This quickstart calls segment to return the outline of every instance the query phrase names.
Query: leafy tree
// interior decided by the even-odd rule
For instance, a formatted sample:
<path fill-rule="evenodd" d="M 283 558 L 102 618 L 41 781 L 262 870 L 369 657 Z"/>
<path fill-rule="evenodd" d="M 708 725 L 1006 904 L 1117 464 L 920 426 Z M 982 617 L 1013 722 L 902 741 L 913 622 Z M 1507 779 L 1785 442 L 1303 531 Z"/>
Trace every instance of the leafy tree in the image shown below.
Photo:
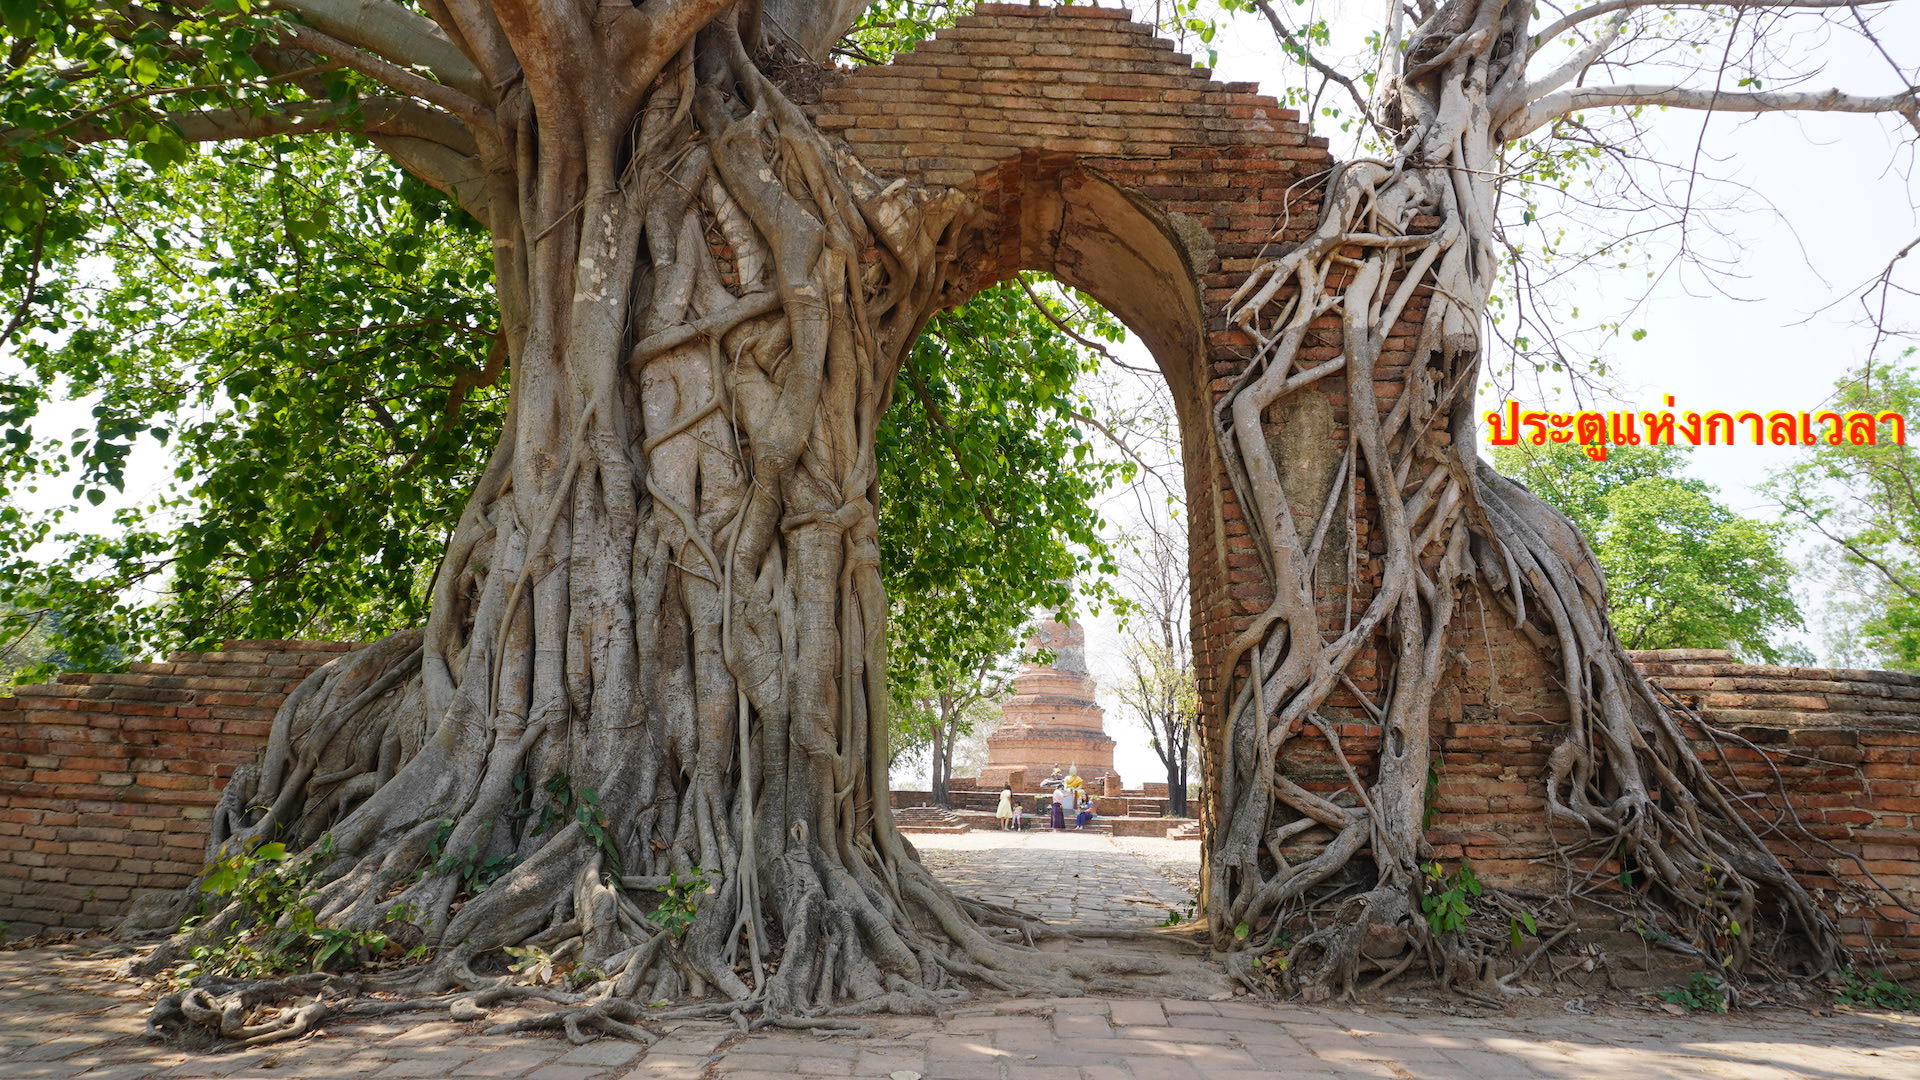
<path fill-rule="evenodd" d="M 397 908 L 414 915 L 434 956 L 410 981 L 440 989 L 500 949 L 556 940 L 610 977 L 546 1022 L 623 1032 L 640 1007 L 691 985 L 783 1021 L 833 1000 L 924 1011 L 946 1003 L 950 976 L 979 973 L 1041 993 L 1071 989 L 1077 957 L 1015 950 L 980 930 L 892 830 L 886 807 L 885 623 L 877 446 L 885 405 L 922 326 L 955 297 L 951 242 L 972 214 L 964 194 L 873 176 L 816 129 L 777 80 L 832 50 L 868 6 L 860 0 L 654 0 L 591 7 L 510 0 L 200 0 L 143 7 L 54 0 L 0 5 L 10 43 L 0 86 L 4 274 L 30 312 L 73 279 L 39 281 L 119 207 L 94 185 L 121 153 L 137 198 L 156 202 L 199 143 L 342 135 L 456 201 L 487 233 L 493 317 L 462 321 L 505 351 L 501 430 L 446 531 L 422 626 L 361 649 L 290 703 L 262 762 L 235 775 L 213 834 L 231 853 L 270 841 L 335 853 L 314 893 L 315 925 L 376 929 Z M 1782 63 L 1763 10 L 1875 8 L 1866 0 L 1609 0 L 1561 14 L 1503 0 L 1445 0 L 1391 8 L 1369 62 L 1343 74 L 1261 0 L 1253 2 L 1298 58 L 1357 99 L 1376 154 L 1327 175 L 1307 242 L 1225 258 L 1244 286 L 1207 314 L 1209 331 L 1248 334 L 1254 362 L 1223 386 L 1195 438 L 1224 466 L 1273 602 L 1234 646 L 1247 674 L 1225 694 L 1206 880 L 1209 934 L 1250 982 L 1285 913 L 1348 889 L 1284 967 L 1316 996 L 1353 986 L 1366 946 L 1400 940 L 1454 972 L 1485 970 L 1469 946 L 1422 931 L 1420 858 L 1431 714 L 1458 598 L 1482 582 L 1553 640 L 1577 714 L 1547 782 L 1552 805 L 1645 874 L 1640 911 L 1729 968 L 1749 959 L 1757 892 L 1808 938 L 1816 967 L 1837 967 L 1834 929 L 1691 759 L 1674 719 L 1642 693 L 1584 585 L 1593 567 L 1563 522 L 1518 486 L 1474 467 L 1472 411 L 1500 245 L 1502 181 L 1532 181 L 1593 140 L 1589 114 L 1650 108 L 1915 113 L 1913 89 L 1877 96 L 1763 88 Z M 1273 773 L 1279 743 L 1312 721 L 1361 654 L 1379 659 L 1381 753 L 1360 806 L 1341 807 Z M 1301 395 L 1338 395 L 1344 412 L 1345 478 L 1297 523 L 1266 418 Z M 1362 613 L 1328 631 L 1316 606 L 1316 569 L 1332 543 L 1374 571 Z M 671 935 L 633 912 L 698 867 L 722 882 Z M 1284 867 L 1266 849 L 1271 830 L 1311 816 L 1337 831 L 1314 859 Z M 1606 83 L 1600 75 L 1666 61 L 1695 40 L 1726 63 L 1698 81 L 1665 66 L 1650 82 Z M 1419 312 L 1419 362 L 1389 377 L 1382 363 L 1405 312 Z M 485 887 L 430 857 L 431 848 L 510 868 Z M 558 803 L 580 812 L 555 830 L 496 829 Z M 236 930 L 245 908 L 229 905 L 198 928 L 202 940 Z M 330 1007 L 286 1011 L 271 1038 L 301 1033 Z M 1342 505 L 1362 520 L 1319 530 Z M 190 315 L 170 297 L 153 321 Z M 1402 380 L 1389 405 L 1375 380 Z"/>
<path fill-rule="evenodd" d="M 1596 462 L 1572 444 L 1537 446 L 1497 447 L 1494 462 L 1504 473 L 1528 485 L 1543 501 L 1565 513 L 1588 539 L 1606 576 L 1608 610 L 1623 646 L 1629 649 L 1728 649 L 1772 664 L 1782 659 L 1776 635 L 1801 623 L 1790 589 L 1794 569 L 1784 549 L 1786 527 L 1742 517 L 1714 499 L 1713 486 L 1682 475 L 1688 451 L 1671 447 L 1623 446 L 1611 448 L 1606 462 Z"/>
<path fill-rule="evenodd" d="M 1772 473 L 1765 488 L 1793 519 L 1803 522 L 1828 542 L 1839 563 L 1831 577 L 1839 587 L 1839 599 L 1853 615 L 1849 628 L 1869 647 L 1878 663 L 1901 670 L 1920 670 L 1920 487 L 1920 457 L 1912 443 L 1888 439 L 1870 445 L 1815 443 L 1792 465 Z M 1898 362 L 1862 366 L 1839 378 L 1830 407 L 1837 411 L 1898 412 L 1907 417 L 1920 416 L 1920 377 L 1913 368 L 1914 350 L 1909 350 Z"/>
<path fill-rule="evenodd" d="M 56 639 L 74 665 L 97 670 L 122 654 L 205 646 L 221 638 L 325 636 L 369 640 L 421 622 L 448 526 L 476 477 L 476 448 L 497 439 L 505 409 L 505 353 L 487 316 L 492 273 L 485 233 L 469 215 L 380 156 L 340 140 L 225 144 L 169 169 L 167 200 L 138 197 L 150 167 L 102 147 L 94 197 L 113 207 L 98 231 L 46 260 L 45 271 L 71 281 L 64 304 L 40 311 L 40 331 L 16 342 L 15 406 L 8 415 L 6 472 L 15 487 L 71 480 L 76 500 L 125 487 L 125 465 L 136 454 L 168 453 L 176 463 L 175 484 L 116 512 L 113 533 L 63 533 L 64 508 L 31 515 L 11 505 L 0 538 L 0 578 L 17 606 L 64 612 Z M 93 399 L 94 430 L 35 441 L 29 427 L 41 403 L 60 395 Z M 161 310 L 191 311 L 191 317 L 155 321 Z"/>

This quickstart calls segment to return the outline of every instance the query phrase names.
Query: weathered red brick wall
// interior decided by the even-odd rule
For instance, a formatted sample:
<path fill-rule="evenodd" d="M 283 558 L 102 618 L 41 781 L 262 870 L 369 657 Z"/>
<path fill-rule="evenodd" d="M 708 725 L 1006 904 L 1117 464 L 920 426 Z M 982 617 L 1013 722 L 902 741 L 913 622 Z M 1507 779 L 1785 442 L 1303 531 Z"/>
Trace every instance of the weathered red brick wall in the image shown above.
<path fill-rule="evenodd" d="M 1738 793 L 1756 831 L 1837 916 L 1847 943 L 1866 962 L 1908 971 L 1920 969 L 1920 918 L 1887 896 L 1920 909 L 1920 676 L 1880 671 L 1817 669 L 1737 664 L 1724 652 L 1675 650 L 1635 654 L 1643 675 L 1698 712 L 1717 736 L 1694 730 L 1692 744 L 1711 772 Z M 1473 628 L 1457 632 L 1449 699 L 1437 708 L 1432 742 L 1437 779 L 1429 841 L 1434 858 L 1448 862 L 1465 858 L 1488 880 L 1547 885 L 1559 872 L 1545 811 L 1547 757 L 1565 729 L 1565 701 L 1542 694 L 1546 677 L 1535 649 L 1515 636 L 1482 636 Z M 1350 786 L 1316 730 L 1297 735 L 1284 754 L 1289 772 L 1329 796 Z M 1335 728 L 1362 777 L 1370 776 L 1378 728 L 1346 722 Z M 1562 831 L 1561 843 L 1580 839 Z"/>
<path fill-rule="evenodd" d="M 1911 908 L 1920 909 L 1920 676 L 1886 671 L 1812 669 L 1732 663 L 1724 652 L 1676 651 L 1637 654 L 1642 670 L 1655 684 L 1698 710 L 1707 725 L 1726 734 L 1708 738 L 1696 732 L 1695 747 L 1717 775 L 1748 796 L 1744 803 L 1760 833 L 1806 885 L 1834 904 L 1848 945 L 1873 963 L 1886 962 L 1920 973 L 1920 916 L 1890 901 L 1889 889 Z"/>
<path fill-rule="evenodd" d="M 203 866 L 210 812 L 234 767 L 257 756 L 279 703 L 307 674 L 355 646 L 331 642 L 233 641 L 220 652 L 177 654 L 165 663 L 134 664 L 128 673 L 64 675 L 57 684 L 17 687 L 13 697 L 0 698 L 0 917 L 16 936 L 50 926 L 66 928 L 104 926 L 124 912 L 134 893 L 185 886 Z"/>

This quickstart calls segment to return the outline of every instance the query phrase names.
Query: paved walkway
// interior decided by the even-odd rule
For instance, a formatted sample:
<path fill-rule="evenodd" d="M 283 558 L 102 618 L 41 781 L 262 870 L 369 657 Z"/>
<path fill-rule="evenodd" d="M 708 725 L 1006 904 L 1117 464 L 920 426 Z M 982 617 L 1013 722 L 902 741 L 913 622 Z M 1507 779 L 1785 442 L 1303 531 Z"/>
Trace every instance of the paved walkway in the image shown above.
<path fill-rule="evenodd" d="M 106 976 L 115 961 L 79 944 L 0 953 L 0 1080 L 340 1080 L 462 1077 L 507 1080 L 795 1080 L 852 1077 L 903 1080 L 1349 1080 L 1920 1080 L 1920 1017 L 1779 1010 L 1727 1016 L 1679 1016 L 1614 1005 L 1599 1015 L 1459 1016 L 1399 1009 L 1317 1008 L 1221 995 L 1210 1000 L 981 999 L 940 1018 L 873 1018 L 867 1036 L 854 1037 L 778 1031 L 746 1037 L 727 1024 L 681 1022 L 651 1049 L 605 1039 L 578 1048 L 559 1038 L 480 1035 L 481 1025 L 419 1017 L 345 1024 L 300 1041 L 250 1052 L 224 1053 L 147 1042 L 141 1035 L 149 995 Z M 1094 835 L 915 836 L 926 861 L 963 892 L 1019 906 L 1056 921 L 1157 923 L 1188 895 L 1169 881 L 1187 873 L 1193 845 L 1146 845 Z"/>
<path fill-rule="evenodd" d="M 148 1043 L 138 1035 L 147 1003 L 135 988 L 102 980 L 107 963 L 71 947 L 0 953 L 0 1079 L 9 1080 L 178 1080 L 332 1080 L 460 1077 L 535 1080 L 800 1080 L 852 1077 L 900 1080 L 1318 1080 L 1786 1080 L 1906 1080 L 1920 1076 L 1920 1018 L 1845 1013 L 1819 1018 L 1795 1010 L 1694 1018 L 1628 1011 L 1602 1016 L 1461 1018 L 1223 1000 L 1016 999 L 963 1008 L 944 1018 L 877 1018 L 867 1037 L 833 1038 L 789 1031 L 743 1038 L 729 1025 L 682 1023 L 651 1049 L 605 1039 L 577 1048 L 558 1038 L 482 1036 L 475 1025 L 394 1019 L 346 1025 L 300 1041 L 250 1052 L 210 1054 Z"/>
<path fill-rule="evenodd" d="M 922 834 L 909 837 L 920 851 L 923 862 L 959 894 L 1010 907 L 1051 923 L 1118 926 L 1150 926 L 1165 923 L 1170 912 L 1186 918 L 1195 900 L 1191 893 L 1173 884 L 1154 864 L 1102 833 L 980 830 L 958 834 Z M 1176 853 L 1168 858 L 1190 860 L 1197 876 L 1198 843 L 1160 840 Z"/>

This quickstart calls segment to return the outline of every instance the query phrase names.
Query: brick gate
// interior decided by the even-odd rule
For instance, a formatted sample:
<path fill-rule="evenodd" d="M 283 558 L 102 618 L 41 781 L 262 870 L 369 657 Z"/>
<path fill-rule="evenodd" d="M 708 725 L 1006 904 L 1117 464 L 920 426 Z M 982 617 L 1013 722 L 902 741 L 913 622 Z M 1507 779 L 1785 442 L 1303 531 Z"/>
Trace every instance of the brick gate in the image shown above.
<path fill-rule="evenodd" d="M 1305 238 L 1317 223 L 1320 193 L 1334 159 L 1296 114 L 1248 83 L 1221 83 L 1121 9 L 982 4 L 968 17 L 885 66 L 858 70 L 824 92 L 814 112 L 821 127 L 841 133 L 870 169 L 956 187 L 971 196 L 973 215 L 956 253 L 960 270 L 946 300 L 956 305 L 982 287 L 1024 270 L 1043 271 L 1093 296 L 1147 343 L 1170 387 L 1179 419 L 1188 507 L 1194 653 L 1205 725 L 1216 729 L 1227 709 L 1224 651 L 1273 597 L 1214 440 L 1213 407 L 1251 357 L 1252 341 L 1225 321 L 1224 306 L 1260 258 Z M 1283 479 L 1297 512 L 1313 521 L 1338 475 L 1346 442 L 1344 375 L 1283 400 L 1267 418 L 1272 443 L 1284 442 Z M 1323 619 L 1333 627 L 1368 601 L 1373 581 L 1363 562 L 1352 582 L 1340 551 L 1347 526 L 1336 521 L 1320 576 L 1334 587 L 1320 600 Z M 1377 370 L 1378 396 L 1387 408 L 1396 399 L 1426 298 L 1417 293 Z M 1529 647 L 1504 659 L 1523 712 L 1551 717 L 1554 703 L 1532 699 L 1550 680 L 1546 667 Z M 1342 734 L 1357 751 L 1375 734 L 1357 700 L 1334 697 L 1329 711 L 1356 720 Z M 1483 690 L 1443 695 L 1436 707 L 1448 718 L 1485 706 L 1483 676 L 1469 681 Z M 1304 363 L 1338 356 L 1337 318 L 1327 316 L 1324 337 L 1301 351 Z M 1513 644 L 1497 633 L 1464 658 L 1481 664 Z M 1352 671 L 1360 692 L 1379 689 L 1364 656 Z"/>

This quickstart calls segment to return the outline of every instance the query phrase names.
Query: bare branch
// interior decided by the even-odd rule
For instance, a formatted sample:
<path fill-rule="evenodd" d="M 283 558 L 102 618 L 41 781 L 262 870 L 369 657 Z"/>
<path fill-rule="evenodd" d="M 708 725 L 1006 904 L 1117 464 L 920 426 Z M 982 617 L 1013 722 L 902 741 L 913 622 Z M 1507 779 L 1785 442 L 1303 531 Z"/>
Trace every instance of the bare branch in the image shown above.
<path fill-rule="evenodd" d="M 431 80 L 315 29 L 294 25 L 283 34 L 283 40 L 332 59 L 393 89 L 431 103 L 454 114 L 476 129 L 487 124 L 488 111 L 478 100 L 453 88 Z"/>
<path fill-rule="evenodd" d="M 370 141 L 407 171 L 429 185 L 453 197 L 460 206 L 484 225 L 490 225 L 490 202 L 483 163 L 478 156 L 459 152 L 440 143 L 411 136 L 371 134 Z"/>
<path fill-rule="evenodd" d="M 477 153 L 473 138 L 455 118 L 405 99 L 379 98 L 362 100 L 357 118 L 330 104 L 294 107 L 283 113 L 258 115 L 245 108 L 209 110 L 166 114 L 166 119 L 174 125 L 184 140 L 193 143 L 264 138 L 279 135 L 342 132 L 372 136 L 389 135 L 427 141 L 467 154 Z M 91 122 L 65 133 L 74 143 L 89 144 L 125 139 L 125 134 Z M 0 133 L 1 142 L 11 133 Z"/>
<path fill-rule="evenodd" d="M 1344 88 L 1358 108 L 1360 115 L 1372 124 L 1372 114 L 1365 97 L 1353 80 L 1323 62 L 1302 44 L 1293 41 L 1293 32 L 1267 0 L 1255 0 L 1255 7 L 1268 21 L 1276 36 L 1283 44 L 1292 42 L 1299 51 L 1298 55 L 1314 70 L 1325 78 Z"/>
<path fill-rule="evenodd" d="M 1579 87 L 1552 93 L 1526 107 L 1519 120 L 1502 133 L 1509 139 L 1520 137 L 1557 118 L 1588 108 L 1652 105 L 1719 112 L 1752 113 L 1783 111 L 1875 113 L 1900 113 L 1912 120 L 1920 108 L 1920 89 L 1912 88 L 1894 94 L 1871 96 L 1851 94 L 1835 89 L 1812 91 L 1725 93 L 1719 91 L 1658 84 L 1622 84 L 1605 86 Z"/>
<path fill-rule="evenodd" d="M 1623 11 L 1613 19 L 1595 36 L 1594 40 L 1578 50 L 1561 64 L 1539 78 L 1527 83 L 1517 99 L 1521 102 L 1534 101 L 1578 78 L 1618 39 L 1626 21 L 1626 15 Z"/>
<path fill-rule="evenodd" d="M 1611 13 L 1649 7 L 1672 8 L 1686 7 L 1740 9 L 1851 9 L 1888 5 L 1894 0 L 1601 0 L 1601 2 L 1573 11 L 1531 35 L 1531 40 L 1536 47 L 1555 38 L 1574 26 Z"/>

